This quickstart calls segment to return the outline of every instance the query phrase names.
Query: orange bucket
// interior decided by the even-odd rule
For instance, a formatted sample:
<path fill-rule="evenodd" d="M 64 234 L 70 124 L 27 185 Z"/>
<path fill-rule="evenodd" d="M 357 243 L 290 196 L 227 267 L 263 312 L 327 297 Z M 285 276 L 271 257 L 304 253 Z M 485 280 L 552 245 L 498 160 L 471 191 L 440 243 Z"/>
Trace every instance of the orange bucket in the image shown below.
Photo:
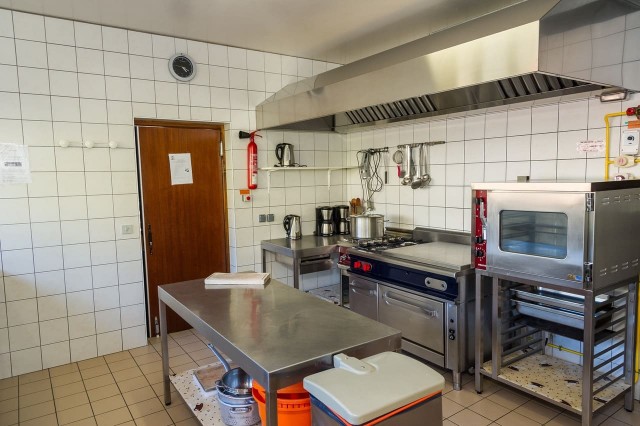
<path fill-rule="evenodd" d="M 285 388 L 277 390 L 278 422 L 278 426 L 311 426 L 311 406 L 309 394 L 305 391 L 301 382 Z M 263 425 L 266 425 L 266 396 L 265 389 L 258 383 L 254 379 L 253 384 L 252 394 L 258 405 L 259 414 Z"/>

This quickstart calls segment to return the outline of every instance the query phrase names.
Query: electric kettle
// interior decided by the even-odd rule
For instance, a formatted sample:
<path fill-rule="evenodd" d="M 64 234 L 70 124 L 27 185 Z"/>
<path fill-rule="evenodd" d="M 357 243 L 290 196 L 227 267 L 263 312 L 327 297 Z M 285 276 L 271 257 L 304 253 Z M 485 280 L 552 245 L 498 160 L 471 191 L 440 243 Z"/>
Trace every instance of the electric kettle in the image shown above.
<path fill-rule="evenodd" d="M 301 220 L 300 216 L 296 215 L 285 215 L 283 222 L 283 226 L 287 235 L 287 238 L 295 240 L 302 238 L 301 229 Z"/>
<path fill-rule="evenodd" d="M 293 145 L 288 143 L 281 143 L 276 145 L 275 152 L 278 163 L 276 166 L 283 167 L 290 167 L 294 166 L 295 161 L 294 160 Z"/>

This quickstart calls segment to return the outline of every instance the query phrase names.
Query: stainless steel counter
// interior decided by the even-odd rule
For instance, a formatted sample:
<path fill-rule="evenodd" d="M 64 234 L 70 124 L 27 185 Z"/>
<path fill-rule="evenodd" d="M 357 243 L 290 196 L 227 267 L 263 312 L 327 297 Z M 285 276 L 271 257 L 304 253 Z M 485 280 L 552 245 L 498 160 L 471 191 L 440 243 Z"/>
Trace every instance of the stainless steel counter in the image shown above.
<path fill-rule="evenodd" d="M 314 264 L 319 267 L 314 270 L 329 269 L 321 265 L 326 265 L 329 256 L 337 250 L 337 243 L 344 237 L 340 235 L 336 235 L 328 237 L 304 236 L 300 239 L 296 240 L 285 238 L 266 240 L 261 241 L 262 257 L 262 271 L 266 273 L 266 253 L 269 252 L 276 254 L 276 259 L 283 256 L 290 259 L 285 263 L 293 266 L 294 288 L 299 289 L 299 277 L 301 273 L 304 273 L 302 265 L 306 260 L 310 266 Z M 309 272 L 314 272 L 313 268 L 309 268 Z"/>
<path fill-rule="evenodd" d="M 169 381 L 168 348 L 166 328 L 166 306 L 173 310 L 267 389 L 267 406 L 268 426 L 277 424 L 277 409 L 276 390 L 298 382 L 305 376 L 331 367 L 333 354 L 342 353 L 361 358 L 385 351 L 393 351 L 400 348 L 400 332 L 392 328 L 316 298 L 273 280 L 263 289 L 231 289 L 205 290 L 203 279 L 159 286 L 160 325 L 162 341 L 165 404 L 171 404 Z"/>

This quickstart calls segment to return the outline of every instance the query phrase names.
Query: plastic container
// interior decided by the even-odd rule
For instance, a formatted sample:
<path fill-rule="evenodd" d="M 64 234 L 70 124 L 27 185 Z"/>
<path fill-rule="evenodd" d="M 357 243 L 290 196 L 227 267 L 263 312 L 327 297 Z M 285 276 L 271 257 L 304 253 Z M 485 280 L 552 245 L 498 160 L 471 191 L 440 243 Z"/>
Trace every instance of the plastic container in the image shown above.
<path fill-rule="evenodd" d="M 301 382 L 285 388 L 279 389 L 277 393 L 278 419 L 278 426 L 311 426 L 311 405 L 309 393 L 305 391 Z M 265 389 L 258 383 L 254 379 L 252 393 L 257 404 L 262 424 L 266 424 L 266 396 Z"/>

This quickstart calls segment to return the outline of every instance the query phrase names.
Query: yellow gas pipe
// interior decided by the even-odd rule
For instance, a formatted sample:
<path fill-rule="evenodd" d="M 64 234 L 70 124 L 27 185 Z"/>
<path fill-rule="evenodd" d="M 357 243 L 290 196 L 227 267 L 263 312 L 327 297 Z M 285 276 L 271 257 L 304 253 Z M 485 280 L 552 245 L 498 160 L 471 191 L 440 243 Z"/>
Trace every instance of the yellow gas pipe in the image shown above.
<path fill-rule="evenodd" d="M 604 179 L 609 181 L 609 166 L 616 163 L 610 159 L 610 124 L 609 120 L 614 117 L 629 116 L 625 110 L 621 112 L 611 113 L 605 115 L 604 119 L 606 127 L 605 134 L 605 168 Z M 636 328 L 636 339 L 635 368 L 634 383 L 637 383 L 640 376 L 640 322 L 638 322 Z M 640 314 L 640 297 L 637 297 L 637 307 L 638 305 L 636 316 Z M 635 158 L 635 163 L 640 163 L 640 158 Z"/>

